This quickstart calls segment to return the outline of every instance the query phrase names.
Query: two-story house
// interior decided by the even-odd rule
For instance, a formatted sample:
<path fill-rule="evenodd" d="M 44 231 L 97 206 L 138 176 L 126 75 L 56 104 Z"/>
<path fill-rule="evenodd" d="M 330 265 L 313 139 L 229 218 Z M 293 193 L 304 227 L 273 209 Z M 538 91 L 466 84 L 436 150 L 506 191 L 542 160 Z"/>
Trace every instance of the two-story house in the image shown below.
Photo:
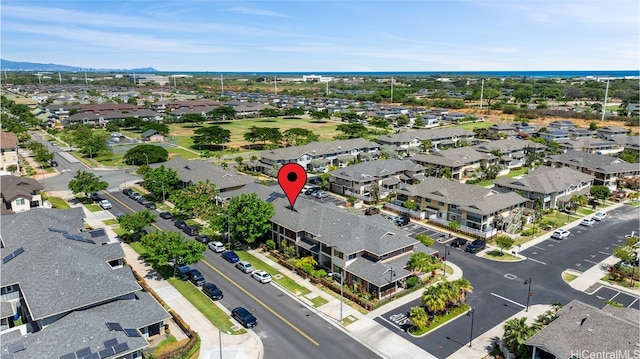
<path fill-rule="evenodd" d="M 2 230 L 3 263 L 0 269 L 0 300 L 3 309 L 0 336 L 2 355 L 16 359 L 47 358 L 120 358 L 133 359 L 142 358 L 142 350 L 149 346 L 149 339 L 163 334 L 164 322 L 171 317 L 149 293 L 142 291 L 131 270 L 123 261 L 124 253 L 119 242 L 111 241 L 103 229 L 85 230 L 82 207 L 67 210 L 47 209 L 34 209 L 29 213 L 10 214 L 1 217 Z"/>
<path fill-rule="evenodd" d="M 500 136 L 507 138 L 515 137 L 519 131 L 514 125 L 505 123 L 496 123 L 487 128 L 487 134 L 492 138 L 497 138 Z"/>
<path fill-rule="evenodd" d="M 10 167 L 15 166 L 15 172 L 19 172 L 20 168 L 18 152 L 18 139 L 16 135 L 12 133 L 6 132 L 0 129 L 0 174 L 10 174 L 11 171 L 9 171 Z"/>
<path fill-rule="evenodd" d="M 31 178 L 8 175 L 0 176 L 0 195 L 2 198 L 2 204 L 0 211 L 2 215 L 13 213 L 23 212 L 42 205 L 42 200 L 40 192 L 45 188 L 39 182 Z"/>
<path fill-rule="evenodd" d="M 536 205 L 540 205 L 542 209 L 552 209 L 561 208 L 570 202 L 573 196 L 580 195 L 585 195 L 589 193 L 594 177 L 588 174 L 566 167 L 555 168 L 544 166 L 529 170 L 529 173 L 519 178 L 500 177 L 495 180 L 493 189 L 502 193 L 515 192 L 530 200 L 527 205 L 530 208 L 535 208 Z"/>
<path fill-rule="evenodd" d="M 491 165 L 498 163 L 498 157 L 492 154 L 480 152 L 471 147 L 461 147 L 440 151 L 433 154 L 418 154 L 411 157 L 411 160 L 425 167 L 425 172 L 432 176 L 442 174 L 444 169 L 448 169 L 451 174 L 451 178 L 460 181 L 465 180 L 472 177 L 474 173 L 481 167 L 485 168 Z"/>
<path fill-rule="evenodd" d="M 616 141 L 590 137 L 587 137 L 559 143 L 559 148 L 565 150 L 573 149 L 577 151 L 593 153 L 604 155 L 616 155 L 624 150 L 624 145 L 617 143 Z"/>
<path fill-rule="evenodd" d="M 527 155 L 536 155 L 544 153 L 547 148 L 546 146 L 532 141 L 514 138 L 505 139 L 492 141 L 485 141 L 476 145 L 472 146 L 472 148 L 479 152 L 493 154 L 498 156 L 498 163 L 504 168 L 518 168 L 526 165 Z"/>
<path fill-rule="evenodd" d="M 477 237 L 486 238 L 494 236 L 499 229 L 512 233 L 521 226 L 522 209 L 526 206 L 527 199 L 514 192 L 502 193 L 483 187 L 461 183 L 444 178 L 428 177 L 424 181 L 413 185 L 402 185 L 398 190 L 398 200 L 403 201 L 413 200 L 417 205 L 420 211 L 425 211 L 429 221 L 445 226 L 454 221 L 460 224 L 460 230 Z"/>
<path fill-rule="evenodd" d="M 627 136 L 628 132 L 628 130 L 622 127 L 616 126 L 604 126 L 606 127 L 597 128 L 596 131 L 596 135 L 601 138 L 604 139 L 609 140 L 615 137 L 626 136 Z"/>
<path fill-rule="evenodd" d="M 538 133 L 539 137 L 544 139 L 545 141 L 550 142 L 558 142 L 569 141 L 570 139 L 570 134 L 566 130 L 554 129 L 549 129 L 548 131 L 544 132 L 540 132 Z"/>
<path fill-rule="evenodd" d="M 428 141 L 433 149 L 449 147 L 456 147 L 461 143 L 472 144 L 476 133 L 456 127 L 450 128 L 425 129 L 396 133 L 398 134 L 383 135 L 378 138 L 378 142 L 382 145 L 389 145 L 394 147 L 398 151 L 405 151 L 411 147 L 416 148 L 420 147 L 424 141 Z"/>

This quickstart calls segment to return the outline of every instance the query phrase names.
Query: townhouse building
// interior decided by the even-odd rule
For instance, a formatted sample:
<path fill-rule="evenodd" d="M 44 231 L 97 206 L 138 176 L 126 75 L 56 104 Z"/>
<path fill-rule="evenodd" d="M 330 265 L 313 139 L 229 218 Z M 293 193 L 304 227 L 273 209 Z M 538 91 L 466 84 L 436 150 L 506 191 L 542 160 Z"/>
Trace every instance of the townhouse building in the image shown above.
<path fill-rule="evenodd" d="M 2 356 L 18 359 L 46 358 L 120 358 L 133 359 L 142 358 L 142 350 L 149 346 L 149 340 L 164 335 L 164 324 L 171 316 L 149 293 L 142 291 L 131 270 L 123 261 L 124 253 L 119 242 L 111 242 L 103 229 L 85 230 L 82 207 L 64 210 L 37 208 L 30 212 L 1 216 L 3 261 L 0 271 L 0 302 L 2 306 L 0 333 Z"/>
<path fill-rule="evenodd" d="M 360 138 L 341 140 L 326 142 L 313 142 L 309 144 L 301 146 L 295 146 L 270 150 L 261 152 L 259 161 L 256 165 L 258 170 L 267 174 L 273 173 L 279 169 L 282 165 L 289 163 L 298 163 L 308 171 L 322 172 L 326 172 L 329 166 L 334 166 L 345 167 L 347 163 L 356 159 L 368 161 L 377 158 L 381 146 L 377 143 Z"/>
<path fill-rule="evenodd" d="M 596 131 L 596 136 L 602 139 L 609 140 L 613 139 L 615 137 L 627 136 L 628 132 L 628 130 L 622 127 L 618 126 L 604 126 L 606 127 L 597 128 Z"/>
<path fill-rule="evenodd" d="M 20 172 L 20 165 L 18 151 L 19 151 L 18 142 L 18 137 L 14 133 L 6 132 L 0 129 L 0 173 L 5 174 L 10 174 L 9 167 L 14 165 L 16 169 L 15 172 Z"/>
<path fill-rule="evenodd" d="M 528 154 L 537 156 L 542 154 L 546 151 L 547 146 L 531 141 L 514 138 L 505 139 L 492 141 L 484 141 L 476 145 L 472 146 L 472 148 L 479 152 L 498 155 L 498 162 L 502 167 L 512 169 L 522 167 L 526 164 Z"/>
<path fill-rule="evenodd" d="M 566 167 L 555 168 L 542 166 L 531 170 L 525 175 L 520 178 L 499 177 L 495 180 L 493 189 L 501 193 L 515 192 L 528 199 L 527 208 L 535 208 L 538 204 L 543 209 L 555 209 L 562 208 L 570 202 L 573 196 L 588 195 L 594 179 L 592 175 L 588 174 Z"/>
<path fill-rule="evenodd" d="M 539 131 L 538 136 L 548 142 L 560 142 L 569 141 L 571 136 L 570 137 L 570 133 L 565 130 L 557 129 L 549 129 L 548 131 L 544 132 L 540 132 Z"/>
<path fill-rule="evenodd" d="M 437 149 L 449 147 L 458 147 L 461 143 L 472 144 L 475 139 L 475 133 L 461 128 L 439 128 L 437 129 L 424 129 L 408 131 L 389 135 L 383 135 L 378 138 L 378 142 L 382 145 L 388 145 L 392 146 L 399 152 L 403 152 L 410 148 L 419 148 L 423 141 L 429 141 L 432 148 Z"/>
<path fill-rule="evenodd" d="M 33 208 L 42 206 L 42 198 L 40 193 L 45 188 L 36 180 L 31 178 L 8 175 L 4 175 L 0 177 L 0 196 L 2 199 L 2 204 L 0 208 L 0 213 L 2 215 L 27 211 Z"/>
<path fill-rule="evenodd" d="M 469 185 L 444 178 L 427 177 L 421 183 L 410 185 L 402 185 L 397 189 L 398 200 L 402 202 L 410 200 L 416 203 L 419 211 L 425 212 L 425 216 L 431 222 L 445 226 L 454 221 L 460 224 L 460 230 L 474 236 L 482 238 L 489 238 L 495 236 L 498 230 L 503 230 L 509 233 L 513 233 L 522 226 L 521 220 L 527 199 L 514 192 L 500 193 L 494 190 L 474 185 Z"/>
<path fill-rule="evenodd" d="M 473 177 L 475 172 L 481 168 L 485 168 L 498 163 L 498 157 L 490 153 L 486 153 L 480 152 L 471 147 L 461 147 L 440 151 L 433 154 L 418 154 L 411 157 L 411 160 L 425 167 L 425 173 L 432 175 L 440 174 L 443 170 L 448 169 L 451 173 L 451 178 L 458 181 L 463 181 Z"/>
<path fill-rule="evenodd" d="M 98 112 L 79 112 L 66 118 L 62 122 L 63 126 L 68 126 L 76 124 L 82 124 L 94 126 L 106 126 L 106 124 L 112 121 L 123 120 L 127 118 L 134 118 L 149 121 L 162 121 L 162 116 L 158 113 L 152 110 L 140 109 L 130 111 L 120 111 Z"/>
<path fill-rule="evenodd" d="M 572 150 L 597 154 L 602 155 L 616 155 L 624 150 L 624 145 L 612 140 L 606 140 L 599 138 L 587 137 L 559 143 L 559 148 L 565 150 Z"/>
<path fill-rule="evenodd" d="M 497 123 L 492 125 L 487 128 L 487 134 L 492 138 L 497 138 L 500 136 L 507 138 L 515 137 L 519 131 L 514 125 L 505 123 Z"/>

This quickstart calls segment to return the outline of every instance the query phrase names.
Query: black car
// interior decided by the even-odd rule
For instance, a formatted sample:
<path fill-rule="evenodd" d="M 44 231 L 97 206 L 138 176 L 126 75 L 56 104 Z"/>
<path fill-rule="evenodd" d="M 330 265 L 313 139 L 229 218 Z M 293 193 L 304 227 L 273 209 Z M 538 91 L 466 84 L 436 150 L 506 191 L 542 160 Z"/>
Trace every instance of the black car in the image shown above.
<path fill-rule="evenodd" d="M 450 246 L 455 247 L 462 247 L 466 245 L 467 244 L 467 240 L 463 238 L 457 237 L 459 238 L 455 238 L 450 244 Z"/>
<path fill-rule="evenodd" d="M 201 286 L 205 284 L 205 282 L 204 278 L 202 274 L 199 270 L 195 269 L 191 269 L 191 271 L 187 274 L 188 278 L 193 284 L 197 286 Z"/>
<path fill-rule="evenodd" d="M 235 319 L 246 328 L 251 328 L 257 326 L 257 319 L 246 309 L 242 307 L 237 307 L 232 310 L 232 317 Z"/>
<path fill-rule="evenodd" d="M 141 204 L 144 205 L 145 205 L 150 202 L 149 200 L 144 197 L 140 196 L 142 197 L 137 198 L 136 201 Z"/>
<path fill-rule="evenodd" d="M 130 188 L 127 188 L 123 189 L 122 193 L 125 195 L 130 196 L 130 194 L 134 191 Z"/>
<path fill-rule="evenodd" d="M 103 199 L 98 192 L 95 192 L 91 194 L 90 197 L 92 200 L 97 202 Z"/>
<path fill-rule="evenodd" d="M 181 220 L 176 220 L 174 224 L 178 229 L 184 229 L 187 225 L 185 221 Z"/>
<path fill-rule="evenodd" d="M 479 240 L 475 240 L 471 243 L 466 246 L 465 251 L 466 252 L 472 253 L 476 253 L 486 248 L 486 242 L 485 240 L 477 239 Z"/>
<path fill-rule="evenodd" d="M 173 218 L 170 212 L 162 212 L 158 215 L 163 219 L 171 219 Z"/>
<path fill-rule="evenodd" d="M 195 236 L 199 234 L 198 228 L 195 226 L 186 226 L 182 229 L 184 233 L 190 236 Z"/>
<path fill-rule="evenodd" d="M 213 300 L 219 300 L 223 299 L 223 294 L 222 292 L 215 284 L 211 283 L 206 283 L 202 286 L 202 290 L 204 294 L 208 296 Z"/>
<path fill-rule="evenodd" d="M 54 160 L 51 160 L 50 163 L 51 166 L 54 167 L 58 167 L 58 162 Z"/>
<path fill-rule="evenodd" d="M 394 222 L 396 225 L 401 227 L 406 225 L 409 224 L 410 220 L 409 217 L 405 216 L 401 217 L 400 217 L 394 220 Z"/>
<path fill-rule="evenodd" d="M 210 238 L 205 234 L 197 234 L 195 238 L 196 241 L 207 244 L 210 240 Z"/>
<path fill-rule="evenodd" d="M 149 209 L 154 210 L 157 208 L 155 203 L 153 202 L 149 202 L 145 204 L 145 207 Z"/>

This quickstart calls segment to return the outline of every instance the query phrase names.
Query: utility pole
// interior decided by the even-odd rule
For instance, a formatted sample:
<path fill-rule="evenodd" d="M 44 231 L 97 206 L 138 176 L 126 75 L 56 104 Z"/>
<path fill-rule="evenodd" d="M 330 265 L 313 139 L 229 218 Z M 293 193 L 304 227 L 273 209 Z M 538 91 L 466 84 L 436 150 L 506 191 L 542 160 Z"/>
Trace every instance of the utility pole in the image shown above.
<path fill-rule="evenodd" d="M 224 93 L 224 83 L 223 76 L 221 73 L 221 93 L 222 97 Z"/>
<path fill-rule="evenodd" d="M 602 117 L 601 121 L 604 121 L 606 109 L 607 99 L 608 95 L 609 83 L 609 78 L 607 81 L 607 84 L 605 92 L 604 102 L 602 110 Z"/>
<path fill-rule="evenodd" d="M 482 110 L 483 96 L 484 83 L 484 79 L 482 79 L 481 82 L 481 86 L 480 103 L 480 110 Z"/>
<path fill-rule="evenodd" d="M 394 83 L 394 79 L 395 78 L 391 77 L 391 89 L 390 102 L 393 103 L 393 95 L 394 85 L 393 87 Z"/>

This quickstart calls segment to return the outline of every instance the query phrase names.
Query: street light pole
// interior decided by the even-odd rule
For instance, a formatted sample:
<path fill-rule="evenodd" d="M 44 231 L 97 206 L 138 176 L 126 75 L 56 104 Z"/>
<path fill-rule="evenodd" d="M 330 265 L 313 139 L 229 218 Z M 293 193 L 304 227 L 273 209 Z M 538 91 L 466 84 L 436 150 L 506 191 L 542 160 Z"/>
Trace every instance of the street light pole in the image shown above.
<path fill-rule="evenodd" d="M 391 266 L 391 267 L 383 272 L 382 275 L 383 277 L 388 271 L 390 274 L 389 282 L 391 285 L 392 281 L 392 277 L 396 275 L 396 269 Z M 391 300 L 392 292 L 390 289 L 389 300 L 390 302 Z"/>
<path fill-rule="evenodd" d="M 443 275 L 445 279 L 446 277 L 446 264 L 447 258 L 450 254 L 450 253 L 449 249 L 446 249 L 445 256 L 444 256 L 442 261 L 443 263 Z"/>
<path fill-rule="evenodd" d="M 145 153 L 142 154 L 144 155 L 146 159 L 146 164 L 148 168 L 149 165 L 149 159 L 147 154 Z"/>
<path fill-rule="evenodd" d="M 467 316 L 471 315 L 471 326 L 470 333 L 469 346 L 471 349 L 472 345 L 473 331 L 474 319 L 474 315 L 475 311 L 473 307 L 470 307 L 470 309 L 467 314 Z"/>
<path fill-rule="evenodd" d="M 524 284 L 528 284 L 528 290 L 527 299 L 526 310 L 524 311 L 528 312 L 529 306 L 530 305 L 531 289 L 532 278 L 530 277 L 526 280 L 525 280 Z"/>

